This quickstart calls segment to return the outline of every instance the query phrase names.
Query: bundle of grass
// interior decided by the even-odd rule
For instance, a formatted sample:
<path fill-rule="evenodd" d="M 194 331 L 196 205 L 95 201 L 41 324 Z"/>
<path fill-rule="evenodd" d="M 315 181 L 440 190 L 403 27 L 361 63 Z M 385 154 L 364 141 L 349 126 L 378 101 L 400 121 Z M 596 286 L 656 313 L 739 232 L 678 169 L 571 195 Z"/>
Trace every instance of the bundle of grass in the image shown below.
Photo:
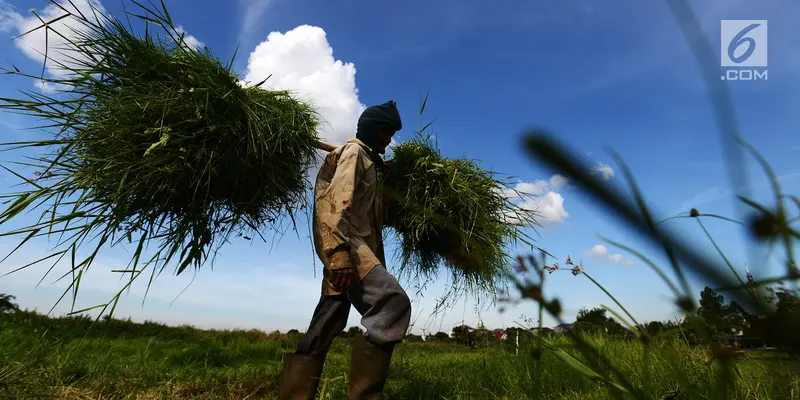
<path fill-rule="evenodd" d="M 531 244 L 527 229 L 535 226 L 535 210 L 526 209 L 514 203 L 511 198 L 525 198 L 526 194 L 515 192 L 509 178 L 500 179 L 497 175 L 480 167 L 475 161 L 467 159 L 452 159 L 442 156 L 430 137 L 419 134 L 416 138 L 393 147 L 391 168 L 381 177 L 382 190 L 387 200 L 385 225 L 394 230 L 400 240 L 401 272 L 416 278 L 428 279 L 434 277 L 443 263 L 450 269 L 454 286 L 480 293 L 495 293 L 511 265 L 512 258 L 508 251 L 510 246 L 516 243 Z"/>
<path fill-rule="evenodd" d="M 242 86 L 234 73 L 207 50 L 193 49 L 175 27 L 167 10 L 141 7 L 141 13 L 126 13 L 145 22 L 145 33 L 137 35 L 119 19 L 96 11 L 92 14 L 69 12 L 56 3 L 78 27 L 70 32 L 52 32 L 52 26 L 41 26 L 50 34 L 69 38 L 58 61 L 46 58 L 64 72 L 51 79 L 25 74 L 15 68 L 6 72 L 44 81 L 62 93 L 52 96 L 26 91 L 27 99 L 0 99 L 1 108 L 43 118 L 55 137 L 40 141 L 5 144 L 10 149 L 45 146 L 54 150 L 26 165 L 35 169 L 33 177 L 23 177 L 31 190 L 11 195 L 13 202 L 0 216 L 0 223 L 5 223 L 28 208 L 45 207 L 41 220 L 14 233 L 28 235 L 25 240 L 41 235 L 62 234 L 61 247 L 51 257 L 75 250 L 86 240 L 96 239 L 97 249 L 84 262 L 73 262 L 73 271 L 89 267 L 101 246 L 122 241 L 138 242 L 129 271 L 137 276 L 143 269 L 136 266 L 148 244 L 155 241 L 159 245 L 149 262 L 163 265 L 178 260 L 177 274 L 193 264 L 197 268 L 209 259 L 215 244 L 225 243 L 233 234 L 275 226 L 304 206 L 308 187 L 306 171 L 313 164 L 320 143 L 317 135 L 318 117 L 312 106 L 296 101 L 289 93 Z"/>

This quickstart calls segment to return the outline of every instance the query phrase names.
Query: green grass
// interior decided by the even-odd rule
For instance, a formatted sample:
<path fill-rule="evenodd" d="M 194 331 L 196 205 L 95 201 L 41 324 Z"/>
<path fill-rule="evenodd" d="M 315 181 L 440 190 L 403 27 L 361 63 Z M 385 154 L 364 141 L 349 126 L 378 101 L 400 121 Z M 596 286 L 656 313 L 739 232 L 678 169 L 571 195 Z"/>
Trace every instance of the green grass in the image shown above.
<path fill-rule="evenodd" d="M 454 285 L 453 292 L 463 291 L 492 296 L 502 291 L 514 258 L 508 249 L 515 245 L 533 246 L 533 239 L 528 232 L 537 226 L 537 212 L 525 207 L 523 202 L 533 196 L 515 190 L 513 179 L 482 168 L 478 161 L 465 158 L 449 158 L 442 156 L 431 132 L 425 130 L 429 124 L 417 132 L 413 138 L 395 146 L 391 152 L 392 166 L 383 174 L 381 187 L 388 204 L 384 225 L 399 236 L 398 257 L 400 263 L 399 276 L 410 278 L 412 282 L 427 282 L 436 279 L 440 272 L 448 272 Z M 427 100 L 426 96 L 419 111 L 421 118 Z M 510 200 L 509 195 L 518 202 Z"/>
<path fill-rule="evenodd" d="M 283 351 L 291 349 L 299 336 L 271 334 L 255 331 L 206 331 L 188 327 L 169 327 L 154 323 L 140 324 L 118 320 L 99 322 L 89 330 L 92 320 L 87 318 L 68 318 L 52 319 L 30 312 L 0 315 L 0 396 L 20 397 L 37 395 L 55 395 L 61 398 L 90 399 L 122 399 L 167 398 L 190 399 L 246 398 L 267 399 L 276 398 Z M 524 399 L 536 397 L 535 370 L 538 364 L 526 348 L 516 355 L 499 347 L 488 349 L 470 349 L 453 344 L 407 343 L 398 347 L 385 392 L 387 399 Z M 672 393 L 679 387 L 671 366 L 676 364 L 701 394 L 711 394 L 715 378 L 714 364 L 706 365 L 712 353 L 702 347 L 692 348 L 674 340 L 655 343 L 650 372 L 649 387 L 657 398 Z M 797 398 L 800 394 L 800 362 L 773 355 L 764 356 L 753 353 L 736 363 L 743 378 L 736 379 L 736 398 L 747 399 Z M 549 352 L 541 357 L 542 398 L 591 399 L 613 398 L 607 387 L 582 375 Z M 595 336 L 586 338 L 636 385 L 644 385 L 641 365 L 642 344 L 635 342 Z M 325 366 L 326 398 L 345 399 L 350 347 L 345 339 L 337 339 Z M 568 338 L 554 337 L 554 344 L 565 346 L 567 352 L 579 358 L 579 353 L 567 348 Z M 695 398 L 686 394 L 676 398 Z"/>

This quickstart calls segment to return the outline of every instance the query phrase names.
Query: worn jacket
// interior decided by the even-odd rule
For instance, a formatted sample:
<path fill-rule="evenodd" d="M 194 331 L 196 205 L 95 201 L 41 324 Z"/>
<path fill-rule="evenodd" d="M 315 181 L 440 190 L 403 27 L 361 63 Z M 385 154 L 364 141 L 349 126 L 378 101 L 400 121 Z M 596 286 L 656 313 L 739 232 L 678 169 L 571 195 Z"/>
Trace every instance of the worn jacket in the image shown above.
<path fill-rule="evenodd" d="M 378 265 L 385 268 L 385 260 L 382 233 L 382 204 L 381 197 L 378 193 L 377 167 L 373 151 L 359 140 L 354 138 L 328 154 L 317 176 L 315 191 L 313 232 L 316 252 L 325 267 L 323 276 L 322 295 L 340 295 L 329 283 L 329 256 L 337 249 L 343 246 L 349 250 L 351 259 L 358 272 L 357 282 Z"/>

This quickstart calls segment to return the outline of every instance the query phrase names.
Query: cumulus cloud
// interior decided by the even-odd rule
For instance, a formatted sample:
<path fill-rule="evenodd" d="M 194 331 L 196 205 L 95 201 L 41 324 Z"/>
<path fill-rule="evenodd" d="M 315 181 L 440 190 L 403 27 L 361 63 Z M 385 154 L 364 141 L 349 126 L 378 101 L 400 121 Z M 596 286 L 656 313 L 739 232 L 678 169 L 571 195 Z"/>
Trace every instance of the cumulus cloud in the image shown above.
<path fill-rule="evenodd" d="M 589 257 L 595 259 L 619 264 L 628 265 L 632 265 L 634 261 L 618 253 L 610 253 L 607 248 L 603 245 L 598 244 L 593 246 L 590 250 L 585 251 L 584 254 Z"/>
<path fill-rule="evenodd" d="M 552 188 L 556 190 L 560 189 L 564 187 L 568 184 L 568 178 L 565 177 L 559 174 L 554 174 L 549 180 L 549 184 Z"/>
<path fill-rule="evenodd" d="M 316 108 L 323 120 L 323 124 L 320 128 L 320 134 L 323 139 L 331 144 L 340 145 L 355 134 L 358 118 L 365 107 L 359 100 L 355 80 L 356 69 L 354 64 L 335 59 L 332 48 L 323 29 L 315 26 L 302 25 L 284 33 L 272 31 L 263 42 L 258 45 L 250 55 L 244 80 L 246 84 L 256 84 L 266 79 L 262 87 L 270 89 L 289 90 L 300 99 L 310 102 Z"/>
<path fill-rule="evenodd" d="M 26 34 L 14 40 L 15 46 L 29 58 L 43 64 L 47 53 L 47 73 L 54 78 L 64 78 L 70 73 L 68 68 L 75 65 L 73 59 L 82 55 L 73 53 L 65 54 L 64 49 L 69 47 L 68 40 L 75 40 L 79 32 L 85 31 L 85 27 L 78 19 L 70 17 L 60 19 L 50 25 L 50 31 L 39 29 L 29 32 L 42 25 L 42 21 L 33 13 L 28 17 L 23 16 L 7 3 L 0 0 L 0 32 L 13 32 L 17 35 Z M 84 15 L 91 19 L 95 12 L 105 14 L 106 10 L 100 0 L 55 0 L 58 5 L 50 4 L 43 9 L 36 12 L 44 21 L 49 22 L 65 15 L 65 9 L 74 15 Z M 176 30 L 179 35 L 184 34 L 184 41 L 189 47 L 199 48 L 205 46 L 197 38 L 187 33 L 182 26 L 177 26 Z M 58 89 L 63 89 L 62 85 L 58 85 L 42 81 L 38 81 L 33 84 L 43 92 L 52 92 Z M 60 33 L 63 37 L 52 31 Z"/>
<path fill-rule="evenodd" d="M 591 172 L 592 175 L 597 175 L 603 180 L 607 181 L 614 177 L 615 173 L 611 166 L 603 163 L 598 162 L 595 166 L 592 167 Z"/>
<path fill-rule="evenodd" d="M 544 194 L 548 191 L 549 187 L 548 182 L 542 180 L 538 180 L 534 182 L 521 182 L 515 185 L 513 189 L 507 189 L 507 196 L 520 198 L 520 196 L 514 192 L 517 192 L 523 194 L 536 196 L 540 196 Z"/>
<path fill-rule="evenodd" d="M 183 39 L 185 44 L 192 48 L 196 50 L 205 47 L 205 44 L 197 39 L 195 36 L 188 34 L 182 26 L 179 25 L 174 28 L 178 35 L 184 35 Z"/>
<path fill-rule="evenodd" d="M 0 27 L 4 32 L 12 31 L 18 35 L 28 32 L 27 34 L 14 40 L 16 47 L 24 53 L 28 58 L 41 63 L 45 62 L 45 54 L 47 54 L 47 72 L 53 77 L 63 77 L 68 73 L 61 65 L 70 65 L 70 57 L 75 54 L 64 54 L 63 50 L 69 43 L 66 39 L 54 33 L 55 30 L 71 40 L 76 38 L 76 31 L 81 31 L 83 27 L 81 23 L 74 18 L 64 18 L 50 24 L 51 30 L 39 29 L 29 32 L 42 25 L 42 21 L 33 13 L 28 17 L 24 17 L 7 4 L 0 4 Z M 97 0 L 75 0 L 71 2 L 67 0 L 58 0 L 57 2 L 64 10 L 53 4 L 49 5 L 36 13 L 45 21 L 49 21 L 57 19 L 65 14 L 64 8 L 74 14 L 93 15 L 93 8 L 99 12 L 105 12 L 103 5 Z M 35 85 L 44 91 L 54 89 L 53 85 L 39 82 Z"/>
<path fill-rule="evenodd" d="M 0 32 L 4 32 L 3 33 L 11 31 L 19 22 L 21 15 L 14 11 L 13 7 L 9 4 L 3 0 L 0 0 Z"/>
<path fill-rule="evenodd" d="M 535 211 L 537 214 L 537 221 L 543 226 L 549 226 L 558 224 L 566 220 L 569 216 L 564 206 L 564 199 L 562 195 L 554 190 L 563 187 L 566 183 L 566 178 L 560 175 L 555 175 L 548 180 L 550 181 L 538 180 L 531 182 L 521 182 L 515 185 L 513 189 L 507 189 L 504 194 L 516 204 L 522 208 Z"/>

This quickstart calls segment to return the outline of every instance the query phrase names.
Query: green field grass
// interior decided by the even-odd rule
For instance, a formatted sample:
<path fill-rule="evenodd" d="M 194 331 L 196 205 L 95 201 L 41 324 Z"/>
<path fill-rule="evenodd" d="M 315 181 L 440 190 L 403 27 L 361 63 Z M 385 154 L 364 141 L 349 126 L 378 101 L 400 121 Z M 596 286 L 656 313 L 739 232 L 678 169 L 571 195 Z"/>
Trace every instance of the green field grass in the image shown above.
<path fill-rule="evenodd" d="M 185 327 L 169 327 L 155 323 L 136 323 L 122 320 L 100 321 L 89 331 L 92 319 L 75 317 L 54 319 L 30 312 L 0 314 L 0 397 L 29 398 L 40 396 L 81 399 L 267 399 L 276 398 L 282 354 L 292 348 L 298 336 L 257 331 L 211 331 Z M 397 349 L 386 390 L 386 399 L 516 399 L 539 398 L 590 399 L 613 398 L 607 387 L 580 374 L 546 351 L 538 363 L 525 345 L 517 355 L 500 347 L 473 349 L 450 343 L 405 343 Z M 654 398 L 692 398 L 713 393 L 716 368 L 707 349 L 689 347 L 674 339 L 656 343 L 647 380 L 642 370 L 642 345 L 636 341 L 591 337 L 591 341 L 638 385 L 649 388 Z M 776 355 L 764 356 L 753 353 L 736 362 L 742 377 L 736 379 L 736 399 L 781 399 L 800 398 L 800 362 Z M 346 339 L 336 339 L 323 374 L 328 381 L 320 385 L 324 398 L 346 399 L 347 370 L 349 361 L 349 345 Z M 678 392 L 679 381 L 673 377 L 687 375 L 698 393 Z M 536 368 L 541 368 L 542 396 L 536 396 Z M 567 345 L 569 340 L 557 337 L 552 340 L 577 356 Z"/>

